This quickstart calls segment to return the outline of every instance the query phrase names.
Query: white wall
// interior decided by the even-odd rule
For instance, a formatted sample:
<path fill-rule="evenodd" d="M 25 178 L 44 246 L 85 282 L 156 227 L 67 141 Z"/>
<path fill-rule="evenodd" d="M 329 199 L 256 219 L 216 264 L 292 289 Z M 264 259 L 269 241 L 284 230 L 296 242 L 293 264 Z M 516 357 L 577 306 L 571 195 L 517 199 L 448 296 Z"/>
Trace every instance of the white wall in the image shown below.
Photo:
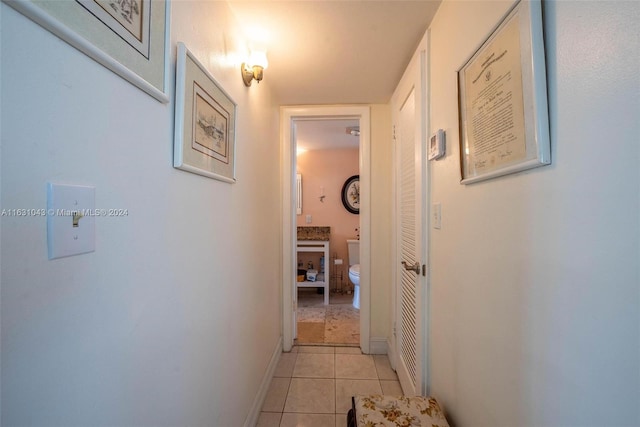
<path fill-rule="evenodd" d="M 2 30 L 2 134 L 1 195 L 2 208 L 40 208 L 46 205 L 45 184 L 47 180 L 96 185 L 96 205 L 101 208 L 127 208 L 129 216 L 96 220 L 96 253 L 47 261 L 45 218 L 1 218 L 2 425 L 141 425 L 238 426 L 244 423 L 280 337 L 280 270 L 279 205 L 278 113 L 271 98 L 268 80 L 246 89 L 240 80 L 239 65 L 226 62 L 243 42 L 226 2 L 172 2 L 172 52 L 175 59 L 175 41 L 183 40 L 238 103 L 237 148 L 237 184 L 230 185 L 172 168 L 173 103 L 164 106 L 4 5 L 0 6 Z"/>
<path fill-rule="evenodd" d="M 391 322 L 390 318 L 391 306 L 391 260 L 392 248 L 391 239 L 392 221 L 392 172 L 391 113 L 389 106 L 377 104 L 371 106 L 371 224 L 370 228 L 371 242 L 371 298 L 370 333 L 372 341 L 386 341 L 391 335 Z"/>
<path fill-rule="evenodd" d="M 431 297 L 430 350 L 431 392 L 442 401 L 454 426 L 583 426 L 592 425 L 627 426 L 640 424 L 639 311 L 640 265 L 639 84 L 639 36 L 640 4 L 633 2 L 548 1 L 544 4 L 550 121 L 553 165 L 468 186 L 460 185 L 457 112 L 456 72 L 508 9 L 512 2 L 477 1 L 473 2 L 444 1 L 432 23 L 431 80 L 431 130 L 443 127 L 447 133 L 447 157 L 432 164 L 431 179 L 433 201 L 442 203 L 442 230 L 431 230 Z"/>

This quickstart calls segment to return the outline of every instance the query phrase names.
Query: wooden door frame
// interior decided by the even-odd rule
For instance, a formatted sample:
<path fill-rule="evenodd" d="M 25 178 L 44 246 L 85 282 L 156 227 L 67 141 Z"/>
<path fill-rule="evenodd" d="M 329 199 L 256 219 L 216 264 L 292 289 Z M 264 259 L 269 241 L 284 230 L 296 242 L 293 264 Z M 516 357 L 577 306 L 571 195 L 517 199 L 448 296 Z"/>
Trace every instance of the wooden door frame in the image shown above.
<path fill-rule="evenodd" d="M 296 275 L 296 238 L 295 191 L 296 159 L 294 123 L 300 119 L 324 119 L 357 118 L 360 122 L 360 142 L 359 157 L 360 179 L 360 304 L 360 348 L 363 353 L 368 354 L 370 350 L 370 303 L 371 299 L 370 258 L 370 236 L 371 196 L 370 190 L 371 176 L 371 130 L 370 107 L 361 105 L 336 105 L 332 106 L 284 106 L 280 110 L 282 208 L 282 275 L 282 323 L 283 351 L 290 351 L 293 345 L 294 316 L 293 309 Z"/>

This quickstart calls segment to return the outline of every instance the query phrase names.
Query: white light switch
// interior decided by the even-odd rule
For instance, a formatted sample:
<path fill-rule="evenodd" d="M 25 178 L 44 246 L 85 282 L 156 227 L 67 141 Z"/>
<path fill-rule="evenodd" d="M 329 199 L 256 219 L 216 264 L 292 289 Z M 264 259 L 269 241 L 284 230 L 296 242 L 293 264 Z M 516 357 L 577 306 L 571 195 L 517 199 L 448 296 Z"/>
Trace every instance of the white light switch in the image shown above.
<path fill-rule="evenodd" d="M 306 224 L 311 224 L 312 222 L 312 215 L 308 214 L 307 216 L 306 214 Z"/>
<path fill-rule="evenodd" d="M 47 188 L 47 227 L 48 255 L 49 259 L 55 259 L 95 251 L 95 187 L 89 186 L 67 185 L 48 183 Z"/>
<path fill-rule="evenodd" d="M 435 203 L 434 202 L 432 211 L 433 221 L 433 228 L 436 229 L 441 229 L 442 214 L 441 209 L 441 204 L 439 203 Z"/>

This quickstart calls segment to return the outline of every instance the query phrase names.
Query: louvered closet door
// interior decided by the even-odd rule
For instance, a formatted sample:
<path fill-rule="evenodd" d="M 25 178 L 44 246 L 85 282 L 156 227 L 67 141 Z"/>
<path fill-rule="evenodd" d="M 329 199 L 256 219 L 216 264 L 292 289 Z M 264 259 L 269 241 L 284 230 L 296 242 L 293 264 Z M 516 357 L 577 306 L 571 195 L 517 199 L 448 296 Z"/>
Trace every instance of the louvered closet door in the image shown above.
<path fill-rule="evenodd" d="M 400 340 L 401 344 L 400 353 L 405 364 L 407 372 L 415 388 L 417 358 L 416 335 L 416 325 L 417 321 L 416 308 L 416 273 L 406 269 L 405 265 L 412 266 L 416 261 L 416 224 L 415 211 L 416 205 L 415 188 L 416 184 L 415 175 L 414 147 L 415 139 L 412 131 L 415 106 L 415 94 L 413 90 L 401 111 L 401 126 L 398 133 L 400 137 L 400 218 L 401 230 L 400 255 L 401 261 L 400 276 Z"/>
<path fill-rule="evenodd" d="M 396 289 L 396 317 L 395 328 L 397 364 L 396 369 L 405 395 L 419 395 L 425 392 L 425 354 L 423 346 L 425 342 L 423 323 L 425 317 L 423 311 L 422 296 L 423 277 L 421 273 L 422 240 L 422 211 L 424 202 L 422 176 L 423 160 L 421 138 L 421 113 L 420 55 L 411 64 L 409 69 L 397 89 L 392 103 L 394 111 L 394 134 L 396 149 L 396 205 L 397 241 L 396 256 L 397 260 Z"/>

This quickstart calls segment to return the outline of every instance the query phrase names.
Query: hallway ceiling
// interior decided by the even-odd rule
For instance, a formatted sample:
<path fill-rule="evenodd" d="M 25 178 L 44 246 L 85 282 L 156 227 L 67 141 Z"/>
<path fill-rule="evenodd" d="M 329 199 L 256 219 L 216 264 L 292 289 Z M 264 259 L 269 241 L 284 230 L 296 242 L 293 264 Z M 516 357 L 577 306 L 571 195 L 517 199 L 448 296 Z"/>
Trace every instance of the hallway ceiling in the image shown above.
<path fill-rule="evenodd" d="M 229 0 L 229 4 L 248 36 L 264 44 L 258 48 L 267 50 L 269 65 L 265 72 L 265 79 L 272 88 L 277 103 L 281 105 L 387 103 L 440 4 L 440 0 L 365 0 L 331 1 L 310 0 L 284 1 L 265 0 L 260 1 Z"/>
<path fill-rule="evenodd" d="M 347 133 L 347 128 L 359 127 L 359 119 L 335 119 L 333 120 L 300 120 L 296 121 L 296 144 L 297 148 L 309 151 L 327 149 L 353 149 L 359 147 L 359 137 Z"/>

